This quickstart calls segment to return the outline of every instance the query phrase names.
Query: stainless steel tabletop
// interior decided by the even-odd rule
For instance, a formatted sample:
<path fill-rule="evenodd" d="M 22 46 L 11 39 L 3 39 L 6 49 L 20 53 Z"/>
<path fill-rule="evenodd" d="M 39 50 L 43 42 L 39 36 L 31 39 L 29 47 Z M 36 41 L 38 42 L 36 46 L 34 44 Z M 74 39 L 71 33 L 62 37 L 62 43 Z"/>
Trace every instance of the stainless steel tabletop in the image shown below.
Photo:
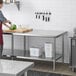
<path fill-rule="evenodd" d="M 13 35 L 28 36 L 36 36 L 49 37 L 56 37 L 64 34 L 68 32 L 66 31 L 61 31 L 49 30 L 33 30 L 33 31 L 25 33 L 13 33 Z"/>
<path fill-rule="evenodd" d="M 34 63 L 32 62 L 23 62 L 19 61 L 7 60 L 0 60 L 0 76 L 16 76 L 20 74 L 22 73 L 20 72 L 25 72 L 31 68 L 32 68 Z"/>

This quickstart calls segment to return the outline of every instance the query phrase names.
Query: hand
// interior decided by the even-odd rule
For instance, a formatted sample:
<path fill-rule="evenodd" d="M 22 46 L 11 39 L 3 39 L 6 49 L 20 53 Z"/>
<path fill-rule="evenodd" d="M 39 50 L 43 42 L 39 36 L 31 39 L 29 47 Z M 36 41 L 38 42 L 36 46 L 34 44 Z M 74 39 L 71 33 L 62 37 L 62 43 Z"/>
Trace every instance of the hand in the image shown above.
<path fill-rule="evenodd" d="M 7 23 L 11 24 L 11 21 L 9 20 L 7 20 Z"/>

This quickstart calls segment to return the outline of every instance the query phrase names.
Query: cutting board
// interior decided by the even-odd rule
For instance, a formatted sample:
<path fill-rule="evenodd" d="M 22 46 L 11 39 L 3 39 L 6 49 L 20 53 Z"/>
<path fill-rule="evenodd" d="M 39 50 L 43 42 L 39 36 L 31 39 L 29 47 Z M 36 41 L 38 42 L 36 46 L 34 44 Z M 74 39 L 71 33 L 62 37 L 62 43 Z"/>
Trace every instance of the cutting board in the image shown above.
<path fill-rule="evenodd" d="M 5 33 L 24 33 L 33 31 L 33 29 L 23 28 L 18 28 L 20 29 L 12 30 L 8 30 L 10 29 L 4 30 L 2 31 Z"/>

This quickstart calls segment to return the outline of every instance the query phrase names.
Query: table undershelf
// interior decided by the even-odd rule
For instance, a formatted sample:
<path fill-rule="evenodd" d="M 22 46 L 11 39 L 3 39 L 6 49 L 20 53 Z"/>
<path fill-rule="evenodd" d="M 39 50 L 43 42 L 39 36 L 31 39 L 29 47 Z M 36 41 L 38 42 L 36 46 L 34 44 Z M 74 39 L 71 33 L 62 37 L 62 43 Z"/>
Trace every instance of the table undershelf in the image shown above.
<path fill-rule="evenodd" d="M 45 55 L 45 54 L 44 52 L 41 56 L 37 57 L 33 57 L 29 55 L 31 54 L 28 52 L 27 51 L 25 55 L 24 56 L 24 51 L 22 50 L 14 50 L 14 56 L 16 56 L 18 58 L 25 59 L 34 60 L 47 61 L 51 61 L 56 60 L 56 61 L 60 59 L 61 57 L 62 59 L 62 55 L 60 54 L 56 54 L 56 58 L 54 57 L 50 58 L 46 58 Z M 9 52 L 7 53 L 6 53 L 8 57 L 9 56 L 12 56 L 11 51 L 10 49 L 4 49 L 4 52 L 2 53 Z M 19 56 L 18 54 L 19 52 Z M 5 55 L 4 53 L 3 55 Z M 11 54 L 8 54 L 9 53 Z M 21 54 L 21 55 L 20 56 L 20 54 Z"/>
<path fill-rule="evenodd" d="M 28 59 L 33 60 L 31 59 L 35 60 L 46 61 L 50 61 L 57 60 L 63 57 L 62 56 L 61 54 L 57 54 L 55 59 L 55 57 L 50 58 L 46 58 L 44 52 L 41 56 L 37 57 L 33 56 L 35 57 L 31 56 L 30 57 L 30 53 L 27 53 L 26 55 L 22 57 L 23 56 L 17 56 L 17 58 Z"/>
<path fill-rule="evenodd" d="M 52 64 L 53 66 L 52 62 L 40 61 L 35 61 L 35 64 L 33 68 L 29 70 L 38 72 L 49 73 L 56 74 L 68 76 L 76 76 L 76 73 L 74 71 L 73 73 L 69 66 L 69 64 L 62 63 L 58 63 L 57 61 L 56 65 L 56 68 L 54 72 L 52 68 L 53 67 Z M 30 60 L 26 59 L 28 60 L 25 59 L 17 58 L 14 59 L 20 61 L 20 60 L 23 61 L 32 61 Z M 6 59 L 9 59 L 7 56 Z M 33 63 L 34 61 L 32 59 Z"/>

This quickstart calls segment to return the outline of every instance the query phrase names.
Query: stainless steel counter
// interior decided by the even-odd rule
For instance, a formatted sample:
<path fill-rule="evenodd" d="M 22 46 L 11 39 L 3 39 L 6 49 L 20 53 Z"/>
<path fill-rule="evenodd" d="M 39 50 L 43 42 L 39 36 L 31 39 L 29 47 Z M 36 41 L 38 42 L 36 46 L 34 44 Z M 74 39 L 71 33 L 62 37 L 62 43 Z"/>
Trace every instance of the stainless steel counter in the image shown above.
<path fill-rule="evenodd" d="M 56 61 L 60 59 L 61 57 L 62 59 L 63 64 L 64 62 L 64 35 L 67 34 L 67 31 L 58 31 L 50 30 L 52 31 L 44 30 L 34 30 L 31 32 L 23 33 L 4 33 L 5 35 L 9 35 L 10 34 L 12 37 L 11 41 L 12 39 L 12 49 L 11 47 L 12 52 L 12 56 L 14 56 L 14 36 L 23 36 L 24 38 L 24 55 L 22 58 L 21 56 L 17 56 L 17 58 L 27 59 L 31 59 L 45 61 L 53 61 L 53 70 L 55 70 L 55 65 Z M 53 58 L 49 58 L 48 60 L 48 58 L 46 59 L 44 55 L 38 58 L 32 57 L 29 56 L 29 53 L 26 52 L 26 46 L 25 48 L 26 44 L 25 41 L 26 43 L 26 37 L 38 37 L 49 38 L 53 38 L 53 47 L 54 47 L 53 51 L 54 55 Z M 60 38 L 58 37 L 62 37 L 62 42 L 61 40 L 62 44 L 62 54 L 57 54 L 56 51 L 56 44 L 57 38 Z"/>
<path fill-rule="evenodd" d="M 50 31 L 46 30 L 33 30 L 33 31 L 25 33 L 13 33 L 13 35 L 17 35 L 18 37 L 18 35 L 23 36 L 33 36 L 40 37 L 38 36 L 43 37 L 58 37 L 68 32 L 64 31 L 58 31 L 50 30 L 52 31 L 48 30 Z"/>
<path fill-rule="evenodd" d="M 0 76 L 21 76 L 25 74 L 25 72 L 26 72 L 31 68 L 33 67 L 34 63 L 32 62 L 23 62 L 19 61 L 7 60 L 0 60 Z"/>

